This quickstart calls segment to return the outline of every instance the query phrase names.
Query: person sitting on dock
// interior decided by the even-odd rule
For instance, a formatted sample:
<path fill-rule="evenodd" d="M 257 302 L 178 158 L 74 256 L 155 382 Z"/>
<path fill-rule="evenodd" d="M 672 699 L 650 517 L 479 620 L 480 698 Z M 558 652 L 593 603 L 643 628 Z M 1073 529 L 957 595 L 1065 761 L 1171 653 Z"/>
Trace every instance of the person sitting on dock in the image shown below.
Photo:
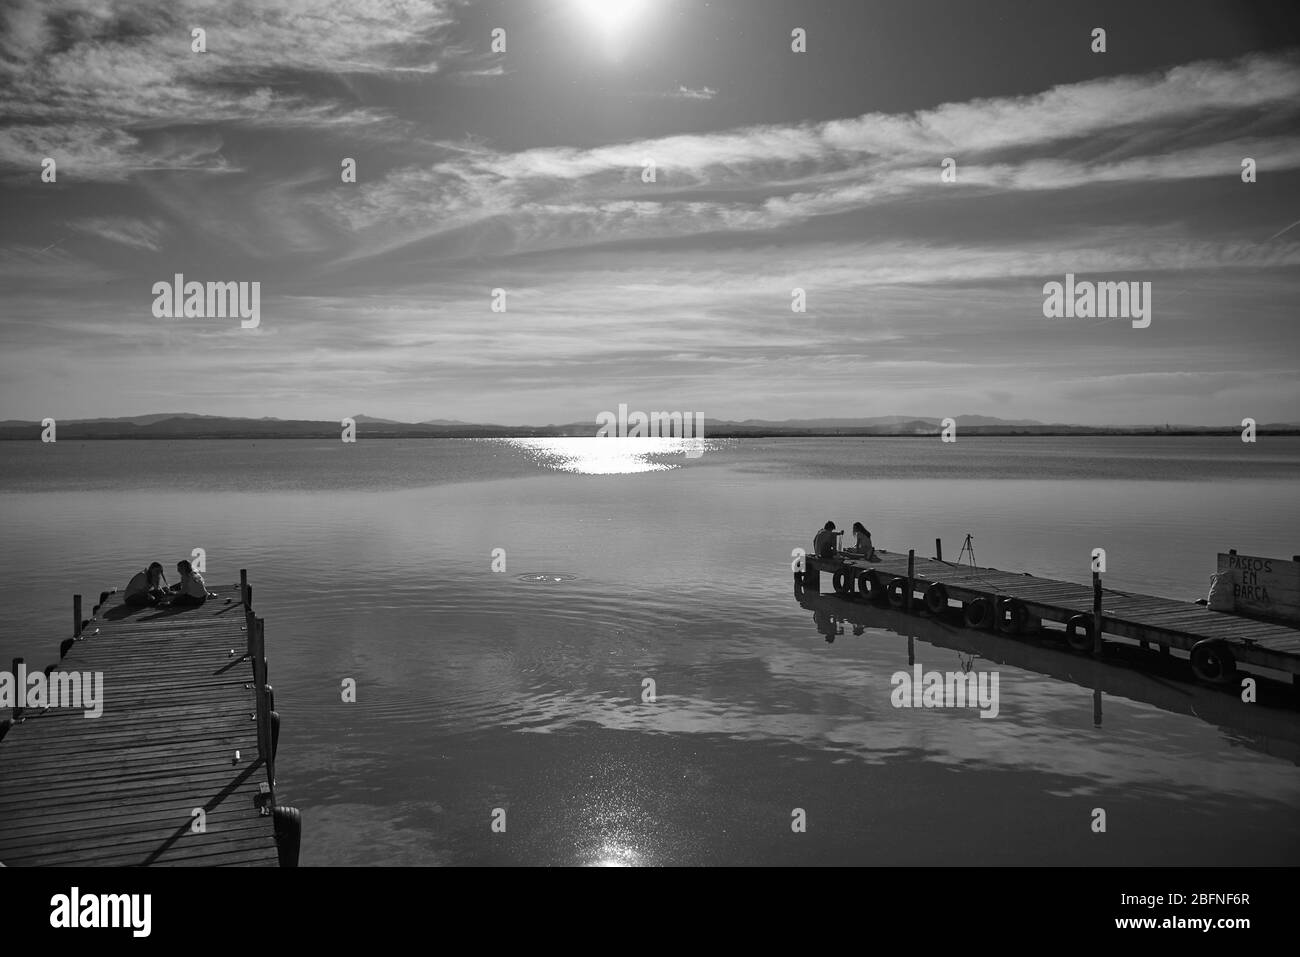
<path fill-rule="evenodd" d="M 161 563 L 154 561 L 145 569 L 135 574 L 124 589 L 124 603 L 133 607 L 145 607 L 157 605 L 166 595 L 164 570 Z"/>
<path fill-rule="evenodd" d="M 879 557 L 876 553 L 872 542 L 871 533 L 865 528 L 861 522 L 855 522 L 852 527 L 855 538 L 855 551 L 860 553 L 867 561 L 880 561 Z"/>
<path fill-rule="evenodd" d="M 177 569 L 181 580 L 171 588 L 177 593 L 170 603 L 175 606 L 202 605 L 209 596 L 205 583 L 201 575 L 194 569 L 188 559 L 178 562 Z"/>
<path fill-rule="evenodd" d="M 817 532 L 814 539 L 814 553 L 818 558 L 829 559 L 834 557 L 837 534 L 834 521 L 827 521 L 822 529 Z"/>

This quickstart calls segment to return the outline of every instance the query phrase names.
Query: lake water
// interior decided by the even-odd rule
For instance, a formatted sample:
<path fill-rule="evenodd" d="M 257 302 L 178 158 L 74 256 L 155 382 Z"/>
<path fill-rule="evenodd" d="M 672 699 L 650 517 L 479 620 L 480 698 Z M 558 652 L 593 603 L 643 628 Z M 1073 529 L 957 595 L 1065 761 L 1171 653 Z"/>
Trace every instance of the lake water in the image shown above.
<path fill-rule="evenodd" d="M 959 655 L 921 627 L 886 613 L 829 644 L 792 593 L 790 558 L 826 519 L 865 522 L 880 547 L 930 556 L 936 536 L 951 560 L 969 531 L 981 565 L 1087 582 L 1091 549 L 1107 548 L 1107 585 L 1186 599 L 1204 596 L 1219 550 L 1288 558 L 1300 550 L 1300 439 L 1263 437 L 1254 446 L 1226 438 L 1043 438 L 710 440 L 694 459 L 673 440 L 236 441 L 0 443 L 0 578 L 8 587 L 0 663 L 20 654 L 36 667 L 57 659 L 73 592 L 95 597 L 156 557 L 170 570 L 196 546 L 206 550 L 209 583 L 230 583 L 249 568 L 282 722 L 278 795 L 304 812 L 303 864 L 1300 864 L 1300 714 L 1273 710 L 1265 732 L 1235 697 L 1153 679 L 1134 679 L 1132 694 L 1105 693 L 1102 725 L 1093 723 L 1095 663 L 1046 650 L 1045 666 L 976 661 L 1000 674 L 1000 714 L 987 720 L 971 709 L 894 709 L 889 676 L 908 667 L 908 631 L 924 669 L 956 670 Z M 1218 695 L 1212 720 L 1196 717 L 1198 695 Z M 491 832 L 492 808 L 507 809 L 506 833 Z M 357 702 L 341 701 L 342 679 L 356 679 Z M 1107 832 L 1092 832 L 1093 808 L 1106 810 Z M 493 572 L 493 549 L 505 549 L 506 571 Z M 806 814 L 806 833 L 791 831 L 795 808 Z"/>

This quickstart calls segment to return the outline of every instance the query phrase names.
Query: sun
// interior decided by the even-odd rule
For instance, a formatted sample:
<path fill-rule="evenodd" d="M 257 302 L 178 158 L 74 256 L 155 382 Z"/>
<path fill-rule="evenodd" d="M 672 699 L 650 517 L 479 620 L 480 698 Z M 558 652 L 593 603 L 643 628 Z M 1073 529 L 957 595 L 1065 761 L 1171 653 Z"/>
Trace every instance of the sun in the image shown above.
<path fill-rule="evenodd" d="M 583 18 L 601 31 L 607 33 L 617 33 L 628 27 L 635 21 L 646 6 L 645 0 L 572 0 Z"/>
<path fill-rule="evenodd" d="M 640 19 L 648 4 L 645 0 L 570 0 L 578 17 L 600 36 L 607 48 L 619 48 L 630 31 Z"/>

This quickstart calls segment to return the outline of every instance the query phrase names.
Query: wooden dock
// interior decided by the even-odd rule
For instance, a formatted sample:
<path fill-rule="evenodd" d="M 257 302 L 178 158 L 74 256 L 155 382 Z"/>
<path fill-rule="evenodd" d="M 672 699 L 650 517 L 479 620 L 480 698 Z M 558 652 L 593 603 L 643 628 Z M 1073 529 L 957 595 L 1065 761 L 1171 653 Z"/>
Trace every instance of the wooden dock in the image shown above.
<path fill-rule="evenodd" d="M 62 643 L 60 662 L 45 671 L 102 675 L 101 716 L 87 717 L 84 708 L 17 708 L 0 723 L 0 863 L 6 866 L 107 865 L 296 866 L 300 836 L 299 812 L 275 805 L 275 751 L 280 724 L 266 670 L 263 621 L 251 612 L 251 589 L 241 573 L 241 584 L 209 589 L 219 595 L 198 608 L 129 608 L 118 594 L 105 593 L 89 619 L 81 619 L 80 596 L 74 599 L 74 635 Z M 16 658 L 11 674 L 24 664 Z"/>
<path fill-rule="evenodd" d="M 821 572 L 831 573 L 835 591 L 843 598 L 888 603 L 895 608 L 960 618 L 969 627 L 1030 639 L 1041 630 L 1042 621 L 1066 625 L 1066 637 L 1072 649 L 1100 654 L 1104 634 L 1155 646 L 1165 655 L 1174 650 L 1188 653 L 1198 678 L 1219 683 L 1234 680 L 1240 663 L 1288 673 L 1300 684 L 1300 629 L 1214 611 L 1194 603 L 1102 587 L 1097 573 L 1092 586 L 988 568 L 877 550 L 880 561 L 869 562 L 857 556 L 838 552 L 831 560 L 806 556 L 804 573 L 795 572 L 796 589 L 819 593 Z"/>

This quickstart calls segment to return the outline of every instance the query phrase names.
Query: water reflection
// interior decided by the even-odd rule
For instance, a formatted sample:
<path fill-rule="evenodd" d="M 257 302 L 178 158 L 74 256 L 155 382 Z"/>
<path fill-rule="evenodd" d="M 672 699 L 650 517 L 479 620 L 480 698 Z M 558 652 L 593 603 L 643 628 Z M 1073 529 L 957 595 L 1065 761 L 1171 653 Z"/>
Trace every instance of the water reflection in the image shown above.
<path fill-rule="evenodd" d="M 804 609 L 812 612 L 815 629 L 829 642 L 844 634 L 847 623 L 858 636 L 866 629 L 893 637 L 907 636 L 908 667 L 916 663 L 916 643 L 929 644 L 934 649 L 957 650 L 962 671 L 968 671 L 976 657 L 1003 669 L 1015 669 L 1063 682 L 1091 693 L 1093 728 L 1102 728 L 1103 695 L 1149 705 L 1174 714 L 1190 716 L 1223 732 L 1229 739 L 1255 751 L 1281 757 L 1300 766 L 1300 716 L 1288 698 L 1288 686 L 1260 677 L 1257 702 L 1243 705 L 1234 689 L 1202 686 L 1192 681 L 1185 662 L 1120 644 L 1104 662 L 1059 649 L 1050 639 L 1034 644 L 958 626 L 927 617 L 918 617 L 857 601 L 795 589 L 797 600 Z M 1028 675 L 1009 685 L 1020 690 L 1011 710 L 1015 723 L 1049 725 L 1059 718 L 1059 691 Z"/>
<path fill-rule="evenodd" d="M 642 863 L 641 857 L 635 849 L 611 842 L 607 842 L 601 846 L 592 865 L 600 867 L 624 867 L 637 866 Z"/>
<path fill-rule="evenodd" d="M 711 446 L 705 439 L 666 437 L 589 437 L 508 438 L 498 441 L 524 452 L 538 465 L 560 471 L 593 475 L 624 474 L 667 470 L 679 467 L 688 459 L 697 459 Z"/>

